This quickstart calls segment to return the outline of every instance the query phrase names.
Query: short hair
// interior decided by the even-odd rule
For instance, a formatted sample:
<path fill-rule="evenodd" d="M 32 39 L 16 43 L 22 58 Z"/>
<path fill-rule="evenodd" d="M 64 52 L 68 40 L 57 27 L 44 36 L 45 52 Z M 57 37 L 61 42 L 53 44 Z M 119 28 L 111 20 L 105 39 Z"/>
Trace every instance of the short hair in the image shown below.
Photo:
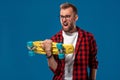
<path fill-rule="evenodd" d="M 77 8 L 72 4 L 67 2 L 65 3 L 64 3 L 60 5 L 60 9 L 66 9 L 71 7 L 75 13 L 76 14 L 78 14 Z"/>

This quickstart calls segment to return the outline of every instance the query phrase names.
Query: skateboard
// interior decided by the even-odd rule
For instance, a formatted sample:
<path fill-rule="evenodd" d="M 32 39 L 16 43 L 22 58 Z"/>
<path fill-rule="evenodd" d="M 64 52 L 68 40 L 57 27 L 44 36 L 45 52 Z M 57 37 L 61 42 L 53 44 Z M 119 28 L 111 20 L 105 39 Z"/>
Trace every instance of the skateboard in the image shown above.
<path fill-rule="evenodd" d="M 63 59 L 65 54 L 69 54 L 73 53 L 74 49 L 73 45 L 71 44 L 64 44 L 60 43 L 52 42 L 52 54 L 54 55 L 58 55 L 59 59 Z M 33 53 L 42 54 L 46 54 L 44 50 L 44 48 L 43 50 L 41 45 L 43 41 L 30 41 L 28 42 L 27 43 L 27 47 L 32 48 L 30 49 L 29 50 L 29 55 L 32 56 L 35 54 Z"/>

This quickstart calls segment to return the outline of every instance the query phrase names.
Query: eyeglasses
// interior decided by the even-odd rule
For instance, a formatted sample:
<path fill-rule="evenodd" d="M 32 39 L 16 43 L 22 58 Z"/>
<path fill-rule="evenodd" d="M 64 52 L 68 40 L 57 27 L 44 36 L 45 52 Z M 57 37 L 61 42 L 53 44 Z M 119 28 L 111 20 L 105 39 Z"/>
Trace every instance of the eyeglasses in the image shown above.
<path fill-rule="evenodd" d="M 62 19 L 66 18 L 64 19 L 70 19 L 71 15 L 65 15 L 67 16 L 60 15 L 60 18 Z"/>

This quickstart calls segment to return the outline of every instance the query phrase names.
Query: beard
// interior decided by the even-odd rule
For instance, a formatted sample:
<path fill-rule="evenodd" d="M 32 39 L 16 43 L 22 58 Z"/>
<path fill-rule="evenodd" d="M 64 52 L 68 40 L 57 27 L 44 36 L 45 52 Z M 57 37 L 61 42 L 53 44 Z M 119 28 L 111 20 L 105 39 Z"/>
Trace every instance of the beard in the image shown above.
<path fill-rule="evenodd" d="M 68 22 L 64 22 L 62 25 L 62 30 L 66 32 L 70 32 L 74 29 L 74 25 L 71 23 L 70 25 Z"/>

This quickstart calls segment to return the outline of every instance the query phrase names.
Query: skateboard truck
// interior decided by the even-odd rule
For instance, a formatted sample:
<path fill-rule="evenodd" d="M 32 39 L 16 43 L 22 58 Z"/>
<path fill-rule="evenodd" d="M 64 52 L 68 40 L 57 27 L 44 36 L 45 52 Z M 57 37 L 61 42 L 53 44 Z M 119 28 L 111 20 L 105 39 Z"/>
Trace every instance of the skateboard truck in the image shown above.
<path fill-rule="evenodd" d="M 62 43 L 57 43 L 56 45 L 59 51 L 58 58 L 60 59 L 64 59 L 65 58 L 64 49 L 62 45 Z"/>
<path fill-rule="evenodd" d="M 30 51 L 28 53 L 29 56 L 34 56 L 35 54 L 33 50 L 34 50 L 33 41 L 29 41 L 28 43 L 27 41 L 27 45 L 30 49 Z"/>

